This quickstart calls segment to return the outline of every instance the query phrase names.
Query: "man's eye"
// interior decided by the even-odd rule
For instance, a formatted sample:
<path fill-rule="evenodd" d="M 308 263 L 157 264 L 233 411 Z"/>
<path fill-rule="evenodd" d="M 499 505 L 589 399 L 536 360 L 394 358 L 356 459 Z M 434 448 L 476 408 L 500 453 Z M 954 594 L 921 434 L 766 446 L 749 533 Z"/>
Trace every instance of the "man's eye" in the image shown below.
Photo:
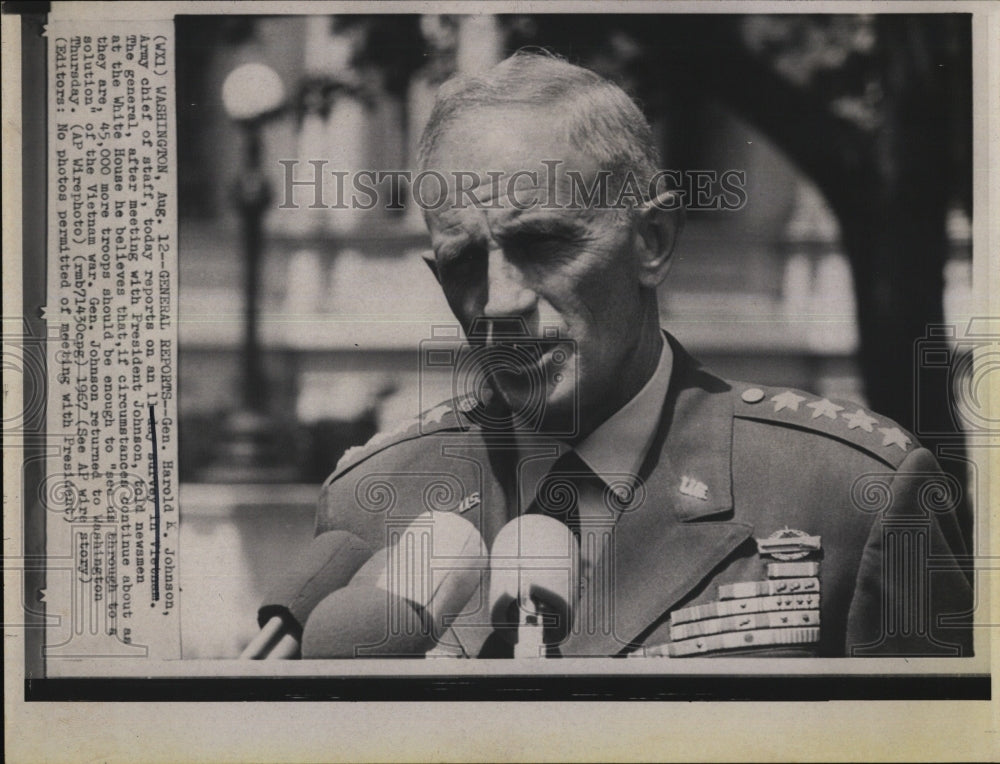
<path fill-rule="evenodd" d="M 466 272 L 487 255 L 486 246 L 473 244 L 462 247 L 443 254 L 438 257 L 439 267 L 446 273 Z"/>
<path fill-rule="evenodd" d="M 476 244 L 473 244 L 462 247 L 453 254 L 452 259 L 457 262 L 467 263 L 481 259 L 487 255 L 487 249 L 484 245 Z"/>
<path fill-rule="evenodd" d="M 538 260 L 549 259 L 567 251 L 573 243 L 565 237 L 553 234 L 549 235 L 532 234 L 519 237 L 513 237 L 509 244 L 509 250 L 515 257 L 519 256 L 527 259 Z"/>

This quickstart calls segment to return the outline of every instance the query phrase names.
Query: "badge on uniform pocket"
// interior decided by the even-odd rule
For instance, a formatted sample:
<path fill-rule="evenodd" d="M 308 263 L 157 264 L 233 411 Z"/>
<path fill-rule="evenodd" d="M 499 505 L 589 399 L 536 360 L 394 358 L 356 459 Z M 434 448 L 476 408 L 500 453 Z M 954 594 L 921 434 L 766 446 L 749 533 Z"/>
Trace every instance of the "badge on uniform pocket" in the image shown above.
<path fill-rule="evenodd" d="M 812 644 L 820 641 L 820 596 L 819 561 L 804 559 L 822 550 L 820 537 L 786 527 L 765 538 L 756 540 L 759 555 L 774 559 L 766 564 L 766 580 L 736 582 L 717 586 L 717 600 L 674 610 L 669 619 L 670 643 L 647 649 L 644 654 L 674 657 L 682 657 L 757 647 Z"/>

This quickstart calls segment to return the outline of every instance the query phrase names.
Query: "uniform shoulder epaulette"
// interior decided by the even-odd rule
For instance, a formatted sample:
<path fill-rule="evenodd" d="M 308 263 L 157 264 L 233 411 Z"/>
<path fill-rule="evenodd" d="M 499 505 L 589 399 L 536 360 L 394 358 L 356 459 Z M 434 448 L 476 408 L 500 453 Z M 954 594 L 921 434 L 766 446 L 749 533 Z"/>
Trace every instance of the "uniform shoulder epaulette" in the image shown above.
<path fill-rule="evenodd" d="M 734 415 L 741 418 L 772 422 L 817 432 L 850 443 L 895 468 L 899 466 L 909 454 L 920 446 L 913 436 L 894 421 L 869 411 L 855 403 L 818 396 L 797 390 L 777 387 L 768 387 L 733 381 L 734 403 Z"/>
<path fill-rule="evenodd" d="M 398 425 L 390 430 L 378 433 L 364 444 L 351 447 L 344 452 L 326 482 L 328 484 L 367 459 L 398 444 L 444 431 L 467 431 L 476 427 L 474 420 L 468 416 L 484 404 L 472 394 L 445 401 L 423 412 L 417 417 L 403 421 Z"/>

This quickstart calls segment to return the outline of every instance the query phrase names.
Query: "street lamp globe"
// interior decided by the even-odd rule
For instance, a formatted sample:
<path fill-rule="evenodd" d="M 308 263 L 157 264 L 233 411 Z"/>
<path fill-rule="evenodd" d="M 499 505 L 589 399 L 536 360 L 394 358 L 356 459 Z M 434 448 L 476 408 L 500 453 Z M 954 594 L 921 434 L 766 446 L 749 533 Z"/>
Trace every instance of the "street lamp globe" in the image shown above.
<path fill-rule="evenodd" d="M 276 111 L 282 106 L 285 98 L 284 86 L 278 74 L 270 67 L 261 63 L 246 63 L 231 71 L 224 80 L 222 88 L 222 101 L 224 109 L 230 118 L 237 121 L 249 121 L 257 119 Z"/>

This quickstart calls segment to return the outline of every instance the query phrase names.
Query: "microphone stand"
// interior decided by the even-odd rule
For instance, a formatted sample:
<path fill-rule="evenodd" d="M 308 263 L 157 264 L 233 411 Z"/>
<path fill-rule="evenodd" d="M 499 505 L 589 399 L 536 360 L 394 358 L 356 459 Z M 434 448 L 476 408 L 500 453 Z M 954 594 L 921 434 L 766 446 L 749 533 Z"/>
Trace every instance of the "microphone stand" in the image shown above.
<path fill-rule="evenodd" d="M 541 613 L 525 588 L 521 592 L 519 607 L 520 612 L 517 639 L 514 649 L 514 658 L 545 658 L 548 652 L 544 642 L 544 631 Z"/>

